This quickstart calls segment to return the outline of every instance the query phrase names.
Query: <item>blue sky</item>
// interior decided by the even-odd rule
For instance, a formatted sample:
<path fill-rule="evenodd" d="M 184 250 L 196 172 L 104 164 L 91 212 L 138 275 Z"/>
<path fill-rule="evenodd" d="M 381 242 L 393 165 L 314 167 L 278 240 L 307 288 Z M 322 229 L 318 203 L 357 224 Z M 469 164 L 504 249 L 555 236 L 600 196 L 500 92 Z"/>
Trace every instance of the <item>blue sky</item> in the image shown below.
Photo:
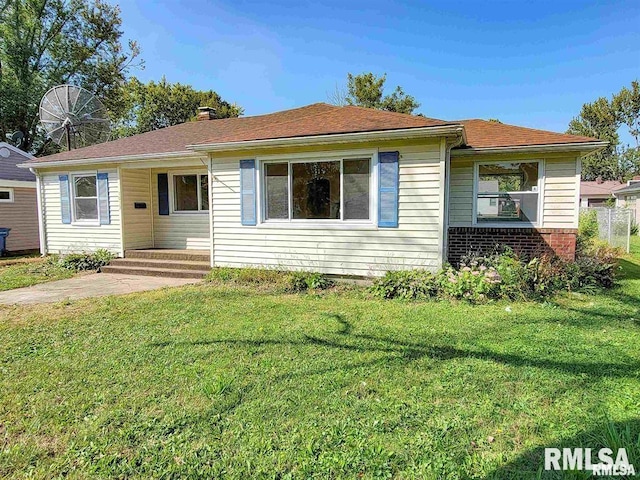
<path fill-rule="evenodd" d="M 418 111 L 427 116 L 446 119 L 497 118 L 504 122 L 563 132 L 583 103 L 610 95 L 640 76 L 640 1 L 573 2 L 557 1 L 444 2 L 344 1 L 278 2 L 179 0 L 111 0 L 121 6 L 125 38 L 138 40 L 147 68 L 133 73 L 143 81 L 156 80 L 165 75 L 169 81 L 190 84 L 199 89 L 214 89 L 226 100 L 243 105 L 246 115 L 260 114 L 328 100 L 328 93 L 346 82 L 347 72 L 388 73 L 388 91 L 400 84 L 422 104 Z"/>

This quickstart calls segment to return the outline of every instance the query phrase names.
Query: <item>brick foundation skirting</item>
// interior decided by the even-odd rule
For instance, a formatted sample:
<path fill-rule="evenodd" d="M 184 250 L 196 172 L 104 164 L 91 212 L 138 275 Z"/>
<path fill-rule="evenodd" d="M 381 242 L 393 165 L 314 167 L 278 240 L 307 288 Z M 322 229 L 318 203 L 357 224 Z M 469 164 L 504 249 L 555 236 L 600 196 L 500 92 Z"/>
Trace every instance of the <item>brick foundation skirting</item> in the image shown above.
<path fill-rule="evenodd" d="M 457 265 L 462 257 L 470 252 L 485 253 L 492 252 L 497 245 L 510 246 L 516 253 L 526 258 L 530 258 L 546 254 L 555 254 L 567 260 L 575 260 L 576 239 L 577 229 L 535 228 L 505 228 L 471 227 L 449 227 L 448 232 L 448 259 L 451 264 Z"/>

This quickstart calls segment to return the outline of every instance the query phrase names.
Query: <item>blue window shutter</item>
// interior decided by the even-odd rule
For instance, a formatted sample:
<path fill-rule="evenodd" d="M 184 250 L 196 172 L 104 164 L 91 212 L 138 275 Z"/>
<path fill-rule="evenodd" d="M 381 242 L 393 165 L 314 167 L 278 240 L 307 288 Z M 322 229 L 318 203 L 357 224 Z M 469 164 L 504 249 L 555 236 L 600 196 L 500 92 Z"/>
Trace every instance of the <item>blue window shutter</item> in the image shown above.
<path fill-rule="evenodd" d="M 61 210 L 61 218 L 63 224 L 71 224 L 71 213 L 70 196 L 69 175 L 59 175 L 60 194 Z"/>
<path fill-rule="evenodd" d="M 257 222 L 256 203 L 256 175 L 255 160 L 240 160 L 240 182 L 241 204 L 241 224 L 247 226 L 255 226 Z"/>
<path fill-rule="evenodd" d="M 108 173 L 97 173 L 98 201 L 99 199 L 99 217 L 101 225 L 110 225 L 109 191 Z"/>
<path fill-rule="evenodd" d="M 394 228 L 398 227 L 398 206 L 399 184 L 399 152 L 383 152 L 379 153 L 378 174 L 378 198 L 379 202 L 378 207 L 378 227 Z"/>
<path fill-rule="evenodd" d="M 158 185 L 158 201 L 159 215 L 169 215 L 169 201 L 168 178 L 168 174 L 162 173 L 158 175 L 157 179 Z"/>

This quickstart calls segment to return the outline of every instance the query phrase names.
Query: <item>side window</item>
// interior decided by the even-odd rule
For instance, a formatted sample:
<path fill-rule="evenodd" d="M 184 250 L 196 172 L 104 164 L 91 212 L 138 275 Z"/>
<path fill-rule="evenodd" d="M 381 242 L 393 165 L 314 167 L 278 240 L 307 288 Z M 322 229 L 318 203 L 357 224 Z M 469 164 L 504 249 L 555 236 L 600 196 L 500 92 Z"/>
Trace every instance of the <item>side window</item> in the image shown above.
<path fill-rule="evenodd" d="M 479 164 L 477 168 L 476 189 L 476 223 L 520 223 L 535 224 L 538 220 L 539 175 L 540 173 L 539 162 L 503 162 L 495 163 Z"/>
<path fill-rule="evenodd" d="M 98 204 L 97 175 L 77 175 L 73 177 L 73 197 L 74 219 L 77 221 L 98 221 Z"/>

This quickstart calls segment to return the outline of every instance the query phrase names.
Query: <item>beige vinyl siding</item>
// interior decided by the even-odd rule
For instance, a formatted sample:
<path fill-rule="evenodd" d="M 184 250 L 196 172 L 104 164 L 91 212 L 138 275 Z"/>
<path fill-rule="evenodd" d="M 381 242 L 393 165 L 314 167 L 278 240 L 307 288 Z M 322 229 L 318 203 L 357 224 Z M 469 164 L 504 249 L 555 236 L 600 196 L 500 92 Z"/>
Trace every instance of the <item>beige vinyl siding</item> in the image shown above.
<path fill-rule="evenodd" d="M 577 194 L 579 187 L 576 157 L 559 157 L 555 156 L 544 159 L 532 156 L 530 160 L 542 160 L 544 174 L 541 193 L 543 197 L 541 202 L 540 227 L 545 228 L 577 228 Z M 527 160 L 525 156 L 520 155 L 512 157 L 485 156 L 477 160 L 473 160 L 465 158 L 453 158 L 451 164 L 449 207 L 449 224 L 453 226 L 471 226 L 473 221 L 473 200 L 474 163 L 497 160 L 512 161 Z"/>
<path fill-rule="evenodd" d="M 580 185 L 578 175 L 576 158 L 546 159 L 545 164 L 543 211 L 543 226 L 549 228 L 577 228 L 578 191 Z"/>
<path fill-rule="evenodd" d="M 117 254 L 121 253 L 119 184 L 117 169 L 99 170 L 108 173 L 109 189 L 110 225 L 92 225 L 62 224 L 61 212 L 59 174 L 71 174 L 75 172 L 63 172 L 47 173 L 42 175 L 43 201 L 43 211 L 48 253 L 62 253 L 88 251 L 94 251 L 101 248 L 107 249 Z M 87 168 L 77 172 L 88 172 Z"/>
<path fill-rule="evenodd" d="M 190 249 L 210 249 L 210 226 L 207 212 L 174 213 L 171 205 L 169 215 L 159 215 L 157 201 L 158 197 L 157 180 L 158 173 L 169 173 L 169 196 L 170 204 L 173 205 L 173 190 L 171 178 L 171 174 L 186 173 L 207 173 L 206 166 L 195 169 L 191 167 L 176 169 L 157 169 L 152 171 L 153 221 L 155 248 Z"/>
<path fill-rule="evenodd" d="M 8 251 L 32 250 L 39 248 L 38 218 L 37 209 L 37 195 L 34 181 L 34 188 L 12 187 L 14 199 L 12 203 L 8 203 L 0 202 L 0 227 L 11 229 L 7 242 L 6 247 Z"/>
<path fill-rule="evenodd" d="M 153 206 L 152 202 L 151 183 L 151 171 L 148 169 L 121 169 L 121 182 L 123 194 L 123 225 L 124 249 L 137 249 L 152 248 L 154 245 L 153 239 L 152 210 Z M 146 209 L 136 209 L 134 205 L 138 202 L 146 203 Z"/>
<path fill-rule="evenodd" d="M 452 160 L 450 170 L 449 209 L 449 222 L 453 225 L 457 224 L 468 225 L 472 223 L 473 201 L 473 190 L 474 174 L 473 161 L 469 160 Z"/>
<path fill-rule="evenodd" d="M 439 256 L 440 184 L 441 167 L 440 144 L 400 148 L 399 228 L 378 228 L 372 225 L 343 225 L 323 226 L 320 222 L 275 224 L 267 223 L 253 227 L 241 225 L 239 185 L 239 158 L 223 159 L 215 158 L 213 162 L 213 183 L 214 261 L 216 266 L 259 266 L 275 268 L 318 271 L 330 274 L 369 276 L 383 274 L 386 270 L 424 267 L 436 270 L 442 264 Z"/>

